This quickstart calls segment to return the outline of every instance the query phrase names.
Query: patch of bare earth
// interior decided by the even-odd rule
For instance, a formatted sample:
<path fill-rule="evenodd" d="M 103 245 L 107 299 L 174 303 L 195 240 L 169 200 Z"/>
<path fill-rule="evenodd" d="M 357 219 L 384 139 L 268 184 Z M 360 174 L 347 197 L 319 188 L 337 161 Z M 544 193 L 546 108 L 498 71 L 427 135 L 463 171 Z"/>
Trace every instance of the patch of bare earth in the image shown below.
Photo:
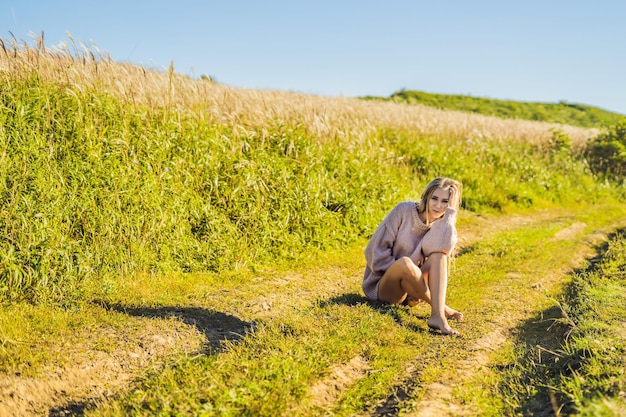
<path fill-rule="evenodd" d="M 322 408 L 332 408 L 342 393 L 359 379 L 365 377 L 369 368 L 367 361 L 360 356 L 356 356 L 347 363 L 335 365 L 331 367 L 329 375 L 318 382 L 309 389 L 309 394 L 312 398 L 311 405 Z"/>
<path fill-rule="evenodd" d="M 453 373 L 448 373 L 440 380 L 429 385 L 426 390 L 426 395 L 418 404 L 414 413 L 404 415 L 409 416 L 431 417 L 452 416 L 474 416 L 474 412 L 456 401 L 453 395 L 453 391 L 457 383 L 470 379 L 476 370 L 489 364 L 492 354 L 504 345 L 512 328 L 503 324 L 478 340 L 468 349 L 471 358 L 457 362 Z"/>
<path fill-rule="evenodd" d="M 82 410 L 90 404 L 107 399 L 112 395 L 123 391 L 129 384 L 141 372 L 161 366 L 164 358 L 174 354 L 189 353 L 199 350 L 203 344 L 203 338 L 197 330 L 176 320 L 155 320 L 147 318 L 139 318 L 142 323 L 138 332 L 121 334 L 108 330 L 104 330 L 109 341 L 115 345 L 115 349 L 96 350 L 77 343 L 63 352 L 75 365 L 71 367 L 50 367 L 41 371 L 36 377 L 27 377 L 19 375 L 0 375 L 0 417 L 9 417 L 60 416 L 82 414 Z"/>
<path fill-rule="evenodd" d="M 566 228 L 560 230 L 555 234 L 554 239 L 557 240 L 567 240 L 575 238 L 577 234 L 583 231 L 587 225 L 581 222 L 577 222 Z"/>

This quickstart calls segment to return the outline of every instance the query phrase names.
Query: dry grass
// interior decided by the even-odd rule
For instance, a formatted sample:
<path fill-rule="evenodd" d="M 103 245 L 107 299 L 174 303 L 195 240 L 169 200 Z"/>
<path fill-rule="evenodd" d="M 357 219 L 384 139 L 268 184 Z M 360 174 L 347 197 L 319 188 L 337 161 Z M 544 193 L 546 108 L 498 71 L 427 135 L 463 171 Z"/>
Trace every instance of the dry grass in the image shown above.
<path fill-rule="evenodd" d="M 81 44 L 66 44 L 47 50 L 43 45 L 43 38 L 38 38 L 36 47 L 18 43 L 15 39 L 9 42 L 0 39 L 0 71 L 18 74 L 36 73 L 46 81 L 61 82 L 83 89 L 96 88 L 110 93 L 121 99 L 150 107 L 167 108 L 188 112 L 193 109 L 202 117 L 233 126 L 243 134 L 248 130 L 261 130 L 279 123 L 303 126 L 310 133 L 322 139 L 343 139 L 355 146 L 367 145 L 366 141 L 377 129 L 386 128 L 411 131 L 419 135 L 453 137 L 475 140 L 519 141 L 537 143 L 550 138 L 555 129 L 568 135 L 575 146 L 598 134 L 597 130 L 547 123 L 519 120 L 506 120 L 494 117 L 442 110 L 419 105 L 373 102 L 344 97 L 335 98 L 280 91 L 238 89 L 201 79 L 195 79 L 175 73 L 173 62 L 166 71 L 147 69 L 141 66 L 114 62 L 109 55 Z"/>

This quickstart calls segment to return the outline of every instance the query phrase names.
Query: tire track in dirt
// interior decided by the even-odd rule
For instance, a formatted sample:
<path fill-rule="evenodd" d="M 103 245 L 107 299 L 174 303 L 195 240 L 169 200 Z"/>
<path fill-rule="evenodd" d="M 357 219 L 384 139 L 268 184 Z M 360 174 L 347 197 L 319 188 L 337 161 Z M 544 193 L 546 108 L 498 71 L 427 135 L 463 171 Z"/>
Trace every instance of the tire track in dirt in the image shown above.
<path fill-rule="evenodd" d="M 366 376 L 367 372 L 370 368 L 366 360 L 360 356 L 354 356 L 348 363 L 335 365 L 331 367 L 329 375 L 310 387 L 309 394 L 312 398 L 311 405 L 321 408 L 330 409 L 334 406 L 341 393 L 347 388 L 352 385 L 358 380 Z"/>
<path fill-rule="evenodd" d="M 478 340 L 468 349 L 470 357 L 456 363 L 453 375 L 448 374 L 442 379 L 429 385 L 426 389 L 426 394 L 416 406 L 416 412 L 404 415 L 410 417 L 472 416 L 476 414 L 472 410 L 468 410 L 465 406 L 456 402 L 452 394 L 457 382 L 467 380 L 474 374 L 475 370 L 488 365 L 491 355 L 503 346 L 507 340 L 513 327 L 503 326 L 495 329 Z"/>

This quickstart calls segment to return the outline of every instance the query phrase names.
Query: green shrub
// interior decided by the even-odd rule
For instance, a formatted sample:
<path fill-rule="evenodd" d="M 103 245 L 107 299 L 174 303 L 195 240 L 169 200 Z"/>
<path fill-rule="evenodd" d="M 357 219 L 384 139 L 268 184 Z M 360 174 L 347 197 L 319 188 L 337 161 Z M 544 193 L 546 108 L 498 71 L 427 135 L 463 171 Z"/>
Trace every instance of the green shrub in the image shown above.
<path fill-rule="evenodd" d="M 598 135 L 587 144 L 584 153 L 591 169 L 595 174 L 607 177 L 614 180 L 623 181 L 626 174 L 626 121 L 611 127 L 606 131 Z"/>

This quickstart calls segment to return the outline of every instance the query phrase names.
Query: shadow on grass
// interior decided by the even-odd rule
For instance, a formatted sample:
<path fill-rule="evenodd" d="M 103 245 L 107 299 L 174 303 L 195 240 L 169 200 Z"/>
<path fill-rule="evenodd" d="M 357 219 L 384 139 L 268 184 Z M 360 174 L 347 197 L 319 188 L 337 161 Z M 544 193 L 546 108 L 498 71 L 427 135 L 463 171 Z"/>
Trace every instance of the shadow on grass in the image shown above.
<path fill-rule="evenodd" d="M 318 304 L 323 308 L 332 305 L 342 305 L 351 306 L 366 305 L 381 314 L 387 315 L 393 318 L 396 323 L 413 331 L 420 333 L 428 330 L 413 323 L 408 322 L 405 318 L 410 310 L 414 318 L 427 320 L 428 316 L 422 315 L 418 307 L 410 307 L 403 305 L 393 305 L 376 301 L 371 301 L 364 296 L 356 293 L 348 293 L 336 296 L 327 300 L 323 300 Z"/>
<path fill-rule="evenodd" d="M 254 327 L 253 323 L 247 322 L 229 314 L 213 310 L 196 307 L 183 307 L 177 306 L 155 307 L 139 307 L 127 306 L 99 301 L 98 304 L 107 309 L 133 316 L 140 317 L 164 319 L 178 319 L 187 325 L 194 326 L 206 337 L 207 342 L 205 350 L 201 353 L 209 354 L 219 352 L 224 349 L 224 342 L 228 341 L 230 342 L 239 340 L 245 336 Z"/>
<path fill-rule="evenodd" d="M 187 325 L 194 326 L 205 335 L 207 342 L 204 349 L 198 353 L 207 354 L 218 353 L 224 349 L 224 343 L 240 340 L 247 333 L 253 329 L 255 323 L 245 322 L 234 316 L 217 311 L 196 307 L 185 307 L 173 306 L 148 308 L 150 307 L 135 307 L 116 304 L 100 300 L 93 302 L 106 309 L 137 317 L 143 317 L 155 319 L 178 319 Z M 74 402 L 51 409 L 47 417 L 84 416 L 86 412 L 97 404 L 98 400 L 94 399 L 88 399 L 84 401 Z"/>
<path fill-rule="evenodd" d="M 556 415 L 552 403 L 555 399 L 554 394 L 549 391 L 550 381 L 553 372 L 552 368 L 559 359 L 554 353 L 558 351 L 568 329 L 567 325 L 557 322 L 563 317 L 560 308 L 555 305 L 541 312 L 525 322 L 517 328 L 515 343 L 519 350 L 524 352 L 520 362 L 499 364 L 495 366 L 498 371 L 510 376 L 503 379 L 507 382 L 501 385 L 502 397 L 507 398 L 514 396 L 521 395 L 520 401 L 521 407 L 520 411 L 523 415 L 544 416 Z M 517 387 L 524 387 L 535 388 L 522 391 Z M 514 392 L 509 392 L 510 388 Z"/>
<path fill-rule="evenodd" d="M 457 259 L 465 255 L 470 254 L 476 251 L 478 246 L 474 245 L 469 245 L 459 248 L 454 255 L 456 259 Z"/>
<path fill-rule="evenodd" d="M 95 405 L 95 401 L 86 401 L 84 402 L 75 402 L 65 405 L 61 407 L 57 407 L 49 410 L 47 417 L 63 417 L 70 416 L 79 417 L 84 416 L 87 409 L 91 408 Z"/>

